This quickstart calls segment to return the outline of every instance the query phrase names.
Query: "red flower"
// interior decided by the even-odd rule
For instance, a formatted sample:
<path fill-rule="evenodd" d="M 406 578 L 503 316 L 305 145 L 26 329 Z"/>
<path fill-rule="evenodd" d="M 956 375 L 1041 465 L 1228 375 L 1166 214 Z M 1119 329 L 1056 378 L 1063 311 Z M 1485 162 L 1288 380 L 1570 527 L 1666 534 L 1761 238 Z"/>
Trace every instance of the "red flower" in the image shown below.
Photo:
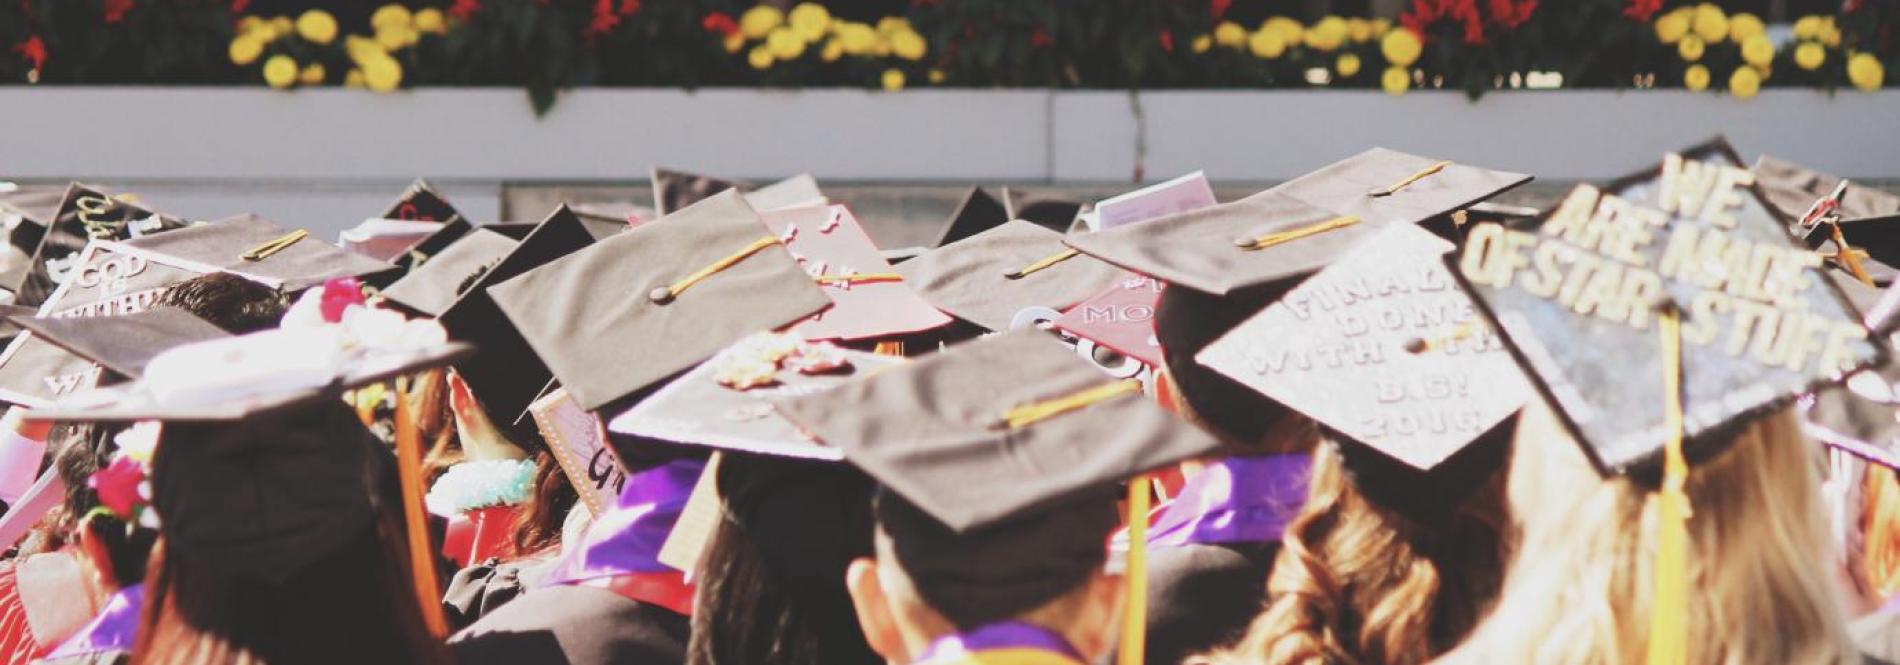
<path fill-rule="evenodd" d="M 735 21 L 730 15 L 715 11 L 707 15 L 702 21 L 702 26 L 706 31 L 719 34 L 728 37 L 738 32 L 739 28 Z"/>
<path fill-rule="evenodd" d="M 1171 53 L 1174 49 L 1174 38 L 1170 31 L 1163 29 L 1159 35 L 1160 44 L 1164 51 Z"/>
<path fill-rule="evenodd" d="M 15 45 L 12 50 L 18 54 L 32 65 L 32 70 L 40 70 L 49 56 L 44 43 L 39 36 L 33 36 Z"/>
<path fill-rule="evenodd" d="M 248 7 L 250 0 L 232 0 L 230 7 L 230 14 L 242 14 Z"/>
<path fill-rule="evenodd" d="M 1638 22 L 1649 22 L 1655 13 L 1661 9 L 1664 0 L 1629 0 L 1623 14 L 1627 17 Z"/>
<path fill-rule="evenodd" d="M 1052 46 L 1054 41 L 1051 35 L 1040 27 L 1036 27 L 1031 35 L 1029 42 L 1032 47 L 1037 48 L 1042 48 Z"/>
<path fill-rule="evenodd" d="M 1517 28 L 1529 20 L 1537 6 L 1537 0 L 1490 0 L 1490 13 L 1493 21 L 1507 28 Z"/>
<path fill-rule="evenodd" d="M 481 6 L 479 0 L 455 0 L 448 13 L 453 18 L 460 21 L 466 21 L 481 10 Z"/>
<path fill-rule="evenodd" d="M 87 480 L 87 486 L 97 494 L 101 505 L 107 508 L 122 520 L 132 520 L 134 510 L 145 501 L 138 488 L 145 481 L 145 473 L 142 465 L 130 457 L 121 455 L 117 457 L 106 467 L 93 473 Z"/>
<path fill-rule="evenodd" d="M 353 278 L 331 279 L 324 284 L 321 299 L 321 311 L 325 322 L 336 323 L 341 321 L 345 310 L 351 305 L 361 305 L 365 303 L 360 282 Z"/>
<path fill-rule="evenodd" d="M 137 0 L 106 0 L 103 7 L 103 19 L 105 23 L 111 24 L 120 22 L 128 11 L 134 8 Z"/>
<path fill-rule="evenodd" d="M 1486 41 L 1483 18 L 1476 6 L 1476 0 L 1414 0 L 1412 9 L 1400 15 L 1400 24 L 1421 36 L 1422 40 L 1428 43 L 1432 40 L 1431 26 L 1441 20 L 1456 21 L 1463 29 L 1462 39 L 1465 43 L 1475 45 L 1482 44 Z"/>
<path fill-rule="evenodd" d="M 1231 5 L 1232 0 L 1210 0 L 1210 11 L 1212 18 L 1217 21 L 1222 18 Z"/>
<path fill-rule="evenodd" d="M 585 37 L 590 45 L 600 36 L 609 33 L 622 20 L 615 12 L 612 0 L 596 0 L 591 22 L 585 32 Z"/>
<path fill-rule="evenodd" d="M 625 16 L 637 13 L 642 7 L 640 0 L 622 0 L 619 11 L 620 15 Z"/>

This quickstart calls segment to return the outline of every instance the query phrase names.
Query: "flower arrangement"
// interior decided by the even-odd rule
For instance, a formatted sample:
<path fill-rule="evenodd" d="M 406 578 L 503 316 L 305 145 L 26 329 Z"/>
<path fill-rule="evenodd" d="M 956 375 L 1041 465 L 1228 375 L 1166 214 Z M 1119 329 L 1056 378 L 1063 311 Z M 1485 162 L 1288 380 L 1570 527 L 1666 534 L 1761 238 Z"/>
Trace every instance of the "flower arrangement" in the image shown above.
<path fill-rule="evenodd" d="M 1837 14 L 1802 17 L 1792 26 L 1792 38 L 1777 39 L 1759 17 L 1686 0 L 1412 0 L 1396 18 L 1325 16 L 1308 22 L 1278 15 L 1246 26 L 1226 16 L 1229 1 L 913 0 L 902 15 L 843 18 L 818 0 L 791 3 L 709 0 L 650 3 L 633 0 L 426 0 L 389 4 L 351 25 L 318 8 L 293 17 L 248 14 L 248 0 L 26 0 L 0 6 L 0 82 L 261 84 L 280 89 L 341 84 L 383 92 L 430 85 L 521 86 L 544 111 L 560 89 L 584 86 L 847 86 L 892 90 L 923 86 L 1143 88 L 1308 87 L 1375 88 L 1398 94 L 1414 89 L 1461 89 L 1474 97 L 1495 90 L 1562 87 L 1685 88 L 1746 98 L 1772 86 L 1871 90 L 1886 86 L 1885 69 L 1900 57 L 1900 0 L 1847 0 Z"/>

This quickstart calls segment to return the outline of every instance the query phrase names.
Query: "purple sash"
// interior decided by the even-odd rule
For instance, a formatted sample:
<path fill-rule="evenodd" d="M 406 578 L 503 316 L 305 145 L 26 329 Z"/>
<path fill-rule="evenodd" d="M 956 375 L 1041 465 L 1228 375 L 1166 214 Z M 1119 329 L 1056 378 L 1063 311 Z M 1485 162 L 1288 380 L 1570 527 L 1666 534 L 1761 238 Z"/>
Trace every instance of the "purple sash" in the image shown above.
<path fill-rule="evenodd" d="M 1015 650 L 1019 649 L 1044 651 L 1081 663 L 1086 660 L 1066 639 L 1051 631 L 1025 622 L 1008 621 L 984 625 L 970 631 L 956 633 L 934 641 L 915 662 L 920 663 L 943 661 L 953 661 L 986 651 Z"/>
<path fill-rule="evenodd" d="M 631 573 L 667 572 L 674 570 L 659 561 L 658 556 L 688 500 L 706 464 L 704 460 L 676 460 L 639 473 L 630 475 L 614 509 L 596 517 L 578 543 L 569 546 L 548 578 L 548 584 L 568 584 Z"/>
<path fill-rule="evenodd" d="M 110 598 L 100 614 L 52 652 L 47 655 L 46 659 L 78 658 L 96 654 L 121 651 L 130 652 L 133 648 L 143 602 L 143 584 L 136 584 L 121 590 Z"/>
<path fill-rule="evenodd" d="M 1303 506 L 1306 498 L 1306 481 L 1311 459 L 1307 453 L 1232 457 L 1210 465 L 1189 480 L 1179 495 L 1166 506 L 1149 530 L 1148 540 L 1151 546 L 1178 546 L 1188 544 L 1271 542 L 1279 540 L 1285 527 Z"/>

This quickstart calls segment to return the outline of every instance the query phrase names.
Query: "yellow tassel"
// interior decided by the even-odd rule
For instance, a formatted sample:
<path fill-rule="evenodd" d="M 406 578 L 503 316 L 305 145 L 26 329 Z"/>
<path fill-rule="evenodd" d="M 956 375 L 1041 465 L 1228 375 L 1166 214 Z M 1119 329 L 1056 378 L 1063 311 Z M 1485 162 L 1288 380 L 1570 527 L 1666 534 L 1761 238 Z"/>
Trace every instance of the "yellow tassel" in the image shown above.
<path fill-rule="evenodd" d="M 668 286 L 654 289 L 649 295 L 650 299 L 658 303 L 669 302 L 683 292 L 699 282 L 738 263 L 764 249 L 780 242 L 779 237 L 768 235 L 756 240 L 746 246 L 679 280 Z"/>
<path fill-rule="evenodd" d="M 1123 624 L 1117 656 L 1117 665 L 1142 665 L 1145 658 L 1145 649 L 1147 602 L 1147 553 L 1146 536 L 1148 514 L 1150 510 L 1150 479 L 1145 474 L 1132 479 L 1128 484 L 1128 537 L 1129 547 L 1126 560 L 1124 581 L 1125 597 Z"/>
<path fill-rule="evenodd" d="M 295 244 L 309 236 L 308 230 L 298 229 L 282 236 L 258 245 L 250 249 L 239 257 L 243 260 L 249 262 L 261 261 Z"/>
<path fill-rule="evenodd" d="M 399 382 L 396 403 L 396 454 L 414 590 L 421 608 L 426 628 L 438 639 L 447 638 L 448 630 L 441 604 L 442 595 L 434 568 L 435 561 L 428 532 L 428 523 L 423 507 L 423 497 L 426 492 L 420 466 L 423 454 L 419 432 L 408 403 L 406 387 Z"/>
<path fill-rule="evenodd" d="M 1434 163 L 1398 181 L 1392 185 L 1382 190 L 1374 190 L 1367 193 L 1371 196 L 1378 197 L 1388 196 L 1396 193 L 1425 178 L 1435 174 L 1452 165 L 1452 161 L 1447 160 Z"/>
<path fill-rule="evenodd" d="M 1691 515 L 1691 506 L 1685 490 L 1690 467 L 1683 452 L 1683 408 L 1680 392 L 1681 370 L 1681 339 L 1679 335 L 1679 313 L 1672 309 L 1664 312 L 1659 318 L 1661 332 L 1666 436 L 1663 482 L 1657 494 L 1658 527 L 1651 623 L 1646 663 L 1650 665 L 1681 665 L 1687 662 L 1688 581 L 1687 577 L 1688 535 L 1687 522 Z"/>
<path fill-rule="evenodd" d="M 879 341 L 873 349 L 873 353 L 877 355 L 900 357 L 906 357 L 905 343 L 900 340 Z"/>
<path fill-rule="evenodd" d="M 1008 279 L 1017 279 L 1042 270 L 1080 254 L 1078 250 L 1070 248 L 1039 260 L 1011 273 L 1005 274 Z"/>
<path fill-rule="evenodd" d="M 815 281 L 821 284 L 843 284 L 852 285 L 870 283 L 895 282 L 902 281 L 902 275 L 895 273 L 858 273 L 854 274 L 824 275 L 814 277 Z"/>
<path fill-rule="evenodd" d="M 1874 280 L 1866 271 L 1860 260 L 1860 253 L 1848 244 L 1838 223 L 1830 223 L 1831 237 L 1838 249 L 1835 258 L 1859 281 L 1868 286 L 1875 286 Z"/>
<path fill-rule="evenodd" d="M 1250 251 L 1271 247 L 1359 223 L 1360 218 L 1352 216 L 1339 216 L 1313 224 L 1288 230 L 1275 232 L 1252 238 L 1236 239 L 1234 244 L 1241 249 Z"/>
<path fill-rule="evenodd" d="M 1128 393 L 1139 392 L 1143 387 L 1138 379 L 1124 379 L 1086 389 L 1055 398 L 1010 408 L 1003 415 L 1002 427 L 1013 430 Z"/>

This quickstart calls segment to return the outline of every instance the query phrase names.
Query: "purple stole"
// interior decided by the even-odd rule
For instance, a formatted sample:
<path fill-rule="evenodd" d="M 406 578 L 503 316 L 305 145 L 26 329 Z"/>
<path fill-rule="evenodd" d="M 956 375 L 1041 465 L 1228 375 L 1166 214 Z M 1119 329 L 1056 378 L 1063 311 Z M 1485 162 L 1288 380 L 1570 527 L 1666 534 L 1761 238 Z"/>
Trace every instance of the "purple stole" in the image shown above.
<path fill-rule="evenodd" d="M 46 656 L 47 660 L 81 658 L 92 655 L 115 652 L 130 652 L 133 648 L 143 603 L 143 584 L 136 584 L 119 591 L 110 598 L 99 615 Z"/>
<path fill-rule="evenodd" d="M 914 665 L 967 662 L 1052 663 L 1074 663 L 1078 665 L 1086 662 L 1082 655 L 1064 638 L 1052 631 L 1021 621 L 1008 621 L 986 625 L 940 638 L 934 642 L 914 661 Z"/>
<path fill-rule="evenodd" d="M 1165 547 L 1192 544 L 1275 542 L 1305 503 L 1311 457 L 1307 453 L 1232 457 L 1211 464 L 1189 480 L 1178 496 L 1161 509 L 1161 514 L 1149 528 L 1148 541 L 1151 546 Z"/>

